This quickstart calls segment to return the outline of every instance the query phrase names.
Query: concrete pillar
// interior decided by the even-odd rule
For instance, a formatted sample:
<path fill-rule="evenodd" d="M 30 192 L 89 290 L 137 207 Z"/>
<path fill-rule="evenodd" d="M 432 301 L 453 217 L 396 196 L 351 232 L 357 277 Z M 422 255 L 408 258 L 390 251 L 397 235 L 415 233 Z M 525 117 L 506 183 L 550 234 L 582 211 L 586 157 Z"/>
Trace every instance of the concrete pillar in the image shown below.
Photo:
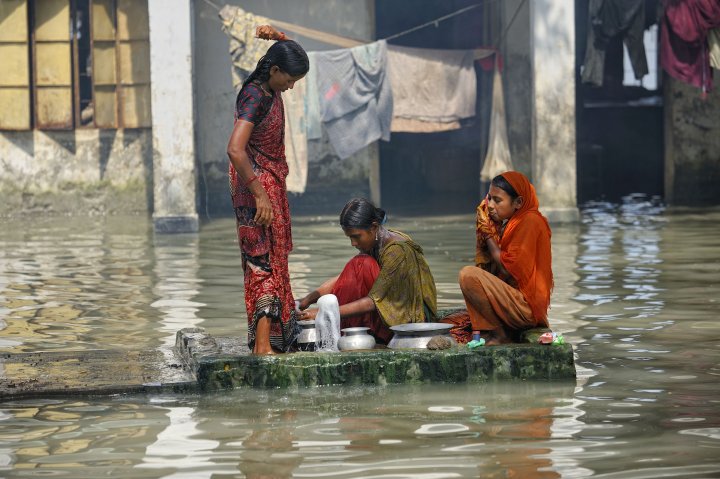
<path fill-rule="evenodd" d="M 553 222 L 570 222 L 579 220 L 576 193 L 575 53 L 574 2 L 567 0 L 530 0 L 530 17 L 533 96 L 531 112 L 532 138 L 531 142 L 532 170 L 532 180 L 538 194 L 542 212 Z"/>
<path fill-rule="evenodd" d="M 152 115 L 153 119 L 153 179 L 154 205 L 153 220 L 155 231 L 162 233 L 195 232 L 199 227 L 196 206 L 196 191 L 193 75 L 192 77 L 192 0 L 150 0 L 148 4 L 149 13 Z"/>

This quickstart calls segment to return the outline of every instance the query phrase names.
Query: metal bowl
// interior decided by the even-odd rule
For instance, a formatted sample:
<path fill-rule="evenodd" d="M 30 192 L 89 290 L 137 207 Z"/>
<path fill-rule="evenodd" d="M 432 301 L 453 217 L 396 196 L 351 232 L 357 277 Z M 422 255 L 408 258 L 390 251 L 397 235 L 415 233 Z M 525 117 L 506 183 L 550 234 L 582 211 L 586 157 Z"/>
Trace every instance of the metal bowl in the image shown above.
<path fill-rule="evenodd" d="M 455 342 L 449 332 L 453 325 L 445 323 L 408 323 L 389 327 L 395 334 L 389 343 L 387 348 L 398 349 L 405 349 L 409 348 L 416 349 L 427 349 L 427 345 L 431 338 L 435 336 L 441 336 L 450 338 L 454 342 Z"/>

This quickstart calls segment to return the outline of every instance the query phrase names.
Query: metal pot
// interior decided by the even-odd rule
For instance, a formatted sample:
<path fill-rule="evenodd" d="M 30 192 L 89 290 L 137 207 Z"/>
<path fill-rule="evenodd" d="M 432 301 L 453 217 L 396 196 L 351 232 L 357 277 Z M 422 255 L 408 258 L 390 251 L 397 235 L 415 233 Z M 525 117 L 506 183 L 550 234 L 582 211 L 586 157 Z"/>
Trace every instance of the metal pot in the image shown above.
<path fill-rule="evenodd" d="M 373 349 L 376 343 L 375 338 L 366 332 L 370 329 L 367 327 L 352 327 L 350 328 L 344 328 L 340 330 L 343 334 L 338 341 L 338 347 L 341 351 L 354 350 Z"/>
<path fill-rule="evenodd" d="M 297 341 L 298 343 L 298 348 L 302 351 L 314 351 L 317 334 L 314 320 L 304 320 L 296 322 L 301 328 Z"/>
<path fill-rule="evenodd" d="M 435 336 L 441 336 L 446 337 L 456 343 L 449 332 L 452 325 L 444 323 L 410 323 L 393 326 L 390 329 L 395 333 L 388 345 L 388 348 L 397 349 L 405 349 L 409 348 L 418 349 L 427 349 L 427 345 L 431 338 Z"/>

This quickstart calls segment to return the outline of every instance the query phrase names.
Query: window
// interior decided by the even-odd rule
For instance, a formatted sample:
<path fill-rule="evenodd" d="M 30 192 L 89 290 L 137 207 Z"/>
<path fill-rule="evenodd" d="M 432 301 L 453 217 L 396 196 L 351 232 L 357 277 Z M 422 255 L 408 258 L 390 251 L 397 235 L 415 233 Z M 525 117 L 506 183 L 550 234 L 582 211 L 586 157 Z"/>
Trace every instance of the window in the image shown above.
<path fill-rule="evenodd" d="M 0 5 L 0 55 L 4 60 L 0 75 L 0 129 L 138 128 L 151 126 L 149 38 L 147 0 L 1 0 Z"/>
<path fill-rule="evenodd" d="M 31 125 L 28 41 L 27 0 L 1 0 L 0 5 L 0 56 L 2 63 L 0 70 L 0 129 L 13 130 L 22 130 L 29 129 Z"/>

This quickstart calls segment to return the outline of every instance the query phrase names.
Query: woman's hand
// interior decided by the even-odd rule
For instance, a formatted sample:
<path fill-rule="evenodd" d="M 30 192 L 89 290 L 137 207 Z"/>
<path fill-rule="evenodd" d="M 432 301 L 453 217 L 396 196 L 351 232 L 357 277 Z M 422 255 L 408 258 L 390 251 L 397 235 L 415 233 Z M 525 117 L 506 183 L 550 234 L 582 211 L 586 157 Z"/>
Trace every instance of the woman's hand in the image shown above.
<path fill-rule="evenodd" d="M 298 319 L 301 320 L 315 320 L 318 310 L 318 309 L 313 308 L 315 309 L 304 310 L 306 311 L 301 311 L 298 315 Z"/>
<path fill-rule="evenodd" d="M 251 191 L 255 198 L 256 208 L 256 212 L 254 220 L 257 224 L 264 226 L 270 226 L 274 217 L 270 200 L 268 195 L 264 188 L 260 185 L 258 181 L 254 181 L 252 185 Z"/>
<path fill-rule="evenodd" d="M 261 39 L 270 40 L 286 40 L 287 38 L 283 32 L 279 32 L 274 28 L 270 25 L 261 25 L 256 28 L 256 37 Z"/>
<path fill-rule="evenodd" d="M 313 291 L 304 297 L 299 301 L 298 309 L 302 311 L 306 310 L 310 305 L 316 303 L 319 298 L 319 295 L 317 291 Z"/>

